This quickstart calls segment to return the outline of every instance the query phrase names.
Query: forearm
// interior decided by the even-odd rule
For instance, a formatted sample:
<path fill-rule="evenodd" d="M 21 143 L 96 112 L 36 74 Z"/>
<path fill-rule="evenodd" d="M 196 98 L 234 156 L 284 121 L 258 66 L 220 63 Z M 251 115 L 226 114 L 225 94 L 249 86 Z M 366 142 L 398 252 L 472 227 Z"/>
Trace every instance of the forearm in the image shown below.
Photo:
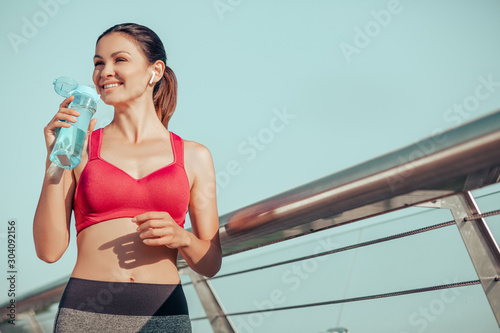
<path fill-rule="evenodd" d="M 66 249 L 69 242 L 68 224 L 71 214 L 71 210 L 68 211 L 68 207 L 71 207 L 71 198 L 68 194 L 68 190 L 71 186 L 71 171 L 55 167 L 54 165 L 50 166 L 50 161 L 48 161 L 46 171 L 38 204 L 35 213 L 33 223 L 33 234 L 36 251 L 39 258 L 47 262 L 53 262 L 59 259 Z"/>
<path fill-rule="evenodd" d="M 178 248 L 180 253 L 186 261 L 189 266 L 196 272 L 207 277 L 212 277 L 220 270 L 222 259 L 222 252 L 218 241 L 218 235 L 212 240 L 202 240 L 200 239 L 190 231 L 185 230 L 185 245 Z"/>

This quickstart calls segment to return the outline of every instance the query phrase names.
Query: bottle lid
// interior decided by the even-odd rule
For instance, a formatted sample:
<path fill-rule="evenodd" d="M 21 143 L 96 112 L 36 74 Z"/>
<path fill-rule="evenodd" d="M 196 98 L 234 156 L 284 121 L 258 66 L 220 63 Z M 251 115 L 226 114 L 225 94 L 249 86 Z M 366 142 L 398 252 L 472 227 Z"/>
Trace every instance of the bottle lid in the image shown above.
<path fill-rule="evenodd" d="M 57 94 L 64 97 L 68 97 L 72 95 L 76 92 L 88 95 L 97 102 L 99 100 L 99 96 L 96 91 L 96 90 L 90 87 L 78 85 L 76 81 L 70 78 L 66 77 L 59 77 L 58 79 L 54 80 L 53 84 L 55 90 Z"/>
<path fill-rule="evenodd" d="M 59 77 L 59 78 L 53 81 L 54 88 L 57 94 L 61 95 L 59 96 L 67 97 L 71 96 L 71 92 L 75 90 L 78 86 L 78 83 L 74 80 L 70 78 L 66 77 Z"/>

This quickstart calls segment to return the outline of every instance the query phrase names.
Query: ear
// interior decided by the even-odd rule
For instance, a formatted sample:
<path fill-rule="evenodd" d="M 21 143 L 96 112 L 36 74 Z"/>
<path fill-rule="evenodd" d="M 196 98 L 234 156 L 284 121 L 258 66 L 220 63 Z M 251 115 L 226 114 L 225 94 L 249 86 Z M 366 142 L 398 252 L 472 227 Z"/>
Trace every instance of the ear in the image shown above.
<path fill-rule="evenodd" d="M 163 61 L 159 60 L 158 60 L 152 65 L 152 69 L 151 70 L 156 73 L 156 74 L 152 81 L 152 84 L 156 84 L 159 80 L 160 81 L 163 76 L 165 69 L 165 64 Z"/>

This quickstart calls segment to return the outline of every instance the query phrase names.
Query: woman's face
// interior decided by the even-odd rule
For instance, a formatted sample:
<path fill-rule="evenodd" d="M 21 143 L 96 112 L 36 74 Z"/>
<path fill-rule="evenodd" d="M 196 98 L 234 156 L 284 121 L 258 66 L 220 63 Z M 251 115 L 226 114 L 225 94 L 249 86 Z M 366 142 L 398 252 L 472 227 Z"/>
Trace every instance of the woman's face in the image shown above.
<path fill-rule="evenodd" d="M 109 105 L 118 106 L 122 104 L 127 104 L 145 95 L 152 72 L 150 65 L 135 43 L 128 37 L 121 33 L 110 33 L 100 39 L 96 47 L 96 54 L 94 58 L 94 62 L 95 68 L 93 74 L 93 80 L 97 91 L 104 102 Z"/>

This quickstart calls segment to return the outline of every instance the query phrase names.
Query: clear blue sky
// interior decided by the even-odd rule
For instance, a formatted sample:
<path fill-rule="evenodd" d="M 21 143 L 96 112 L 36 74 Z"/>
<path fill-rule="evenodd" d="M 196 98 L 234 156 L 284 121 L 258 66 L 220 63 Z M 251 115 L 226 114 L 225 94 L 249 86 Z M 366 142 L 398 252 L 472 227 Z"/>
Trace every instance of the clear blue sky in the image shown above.
<path fill-rule="evenodd" d="M 135 22 L 149 26 L 161 37 L 167 50 L 168 64 L 176 73 L 179 84 L 178 106 L 168 128 L 184 138 L 202 143 L 212 151 L 218 180 L 218 208 L 221 215 L 270 196 L 357 164 L 494 111 L 500 107 L 500 45 L 498 41 L 500 2 L 492 0 L 470 1 L 463 0 L 337 1 L 318 0 L 312 1 L 283 0 L 263 1 L 226 0 L 184 1 L 109 1 L 45 0 L 24 2 L 0 0 L 0 43 L 2 107 L 0 186 L 0 231 L 4 243 L 8 219 L 16 218 L 18 225 L 19 292 L 25 293 L 70 274 L 76 258 L 75 230 L 73 225 L 71 244 L 61 260 L 49 265 L 36 258 L 32 235 L 32 222 L 42 183 L 46 153 L 42 129 L 54 115 L 62 99 L 53 90 L 52 81 L 59 76 L 69 76 L 84 84 L 91 84 L 95 41 L 101 32 L 116 23 Z M 112 110 L 101 102 L 97 111 L 98 127 L 105 126 L 112 118 Z M 8 298 L 0 290 L 0 302 Z"/>

